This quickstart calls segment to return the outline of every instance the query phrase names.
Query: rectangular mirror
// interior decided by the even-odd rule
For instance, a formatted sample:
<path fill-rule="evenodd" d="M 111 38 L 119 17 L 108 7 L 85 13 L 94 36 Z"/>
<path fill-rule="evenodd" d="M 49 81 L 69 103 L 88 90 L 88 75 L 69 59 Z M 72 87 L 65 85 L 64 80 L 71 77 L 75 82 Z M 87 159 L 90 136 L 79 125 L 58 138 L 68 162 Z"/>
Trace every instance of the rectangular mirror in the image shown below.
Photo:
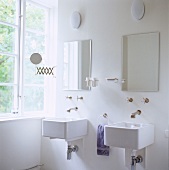
<path fill-rule="evenodd" d="M 63 85 L 63 89 L 66 90 L 90 90 L 90 87 L 87 87 L 86 82 L 86 77 L 91 77 L 91 40 L 84 40 L 80 41 L 66 42 L 64 44 L 64 66 Z"/>
<path fill-rule="evenodd" d="M 159 63 L 159 41 L 160 37 L 158 32 L 154 32 L 156 33 L 149 33 L 130 35 L 123 36 L 122 43 L 123 41 L 123 45 L 122 72 L 122 78 L 123 82 L 122 86 L 122 90 L 127 91 L 158 91 L 158 87 Z"/>
<path fill-rule="evenodd" d="M 147 33 L 123 36 L 122 41 L 123 45 L 122 54 L 122 85 L 122 90 L 125 91 L 158 91 L 159 87 L 159 56 L 159 34 L 160 33 L 157 32 L 153 33 Z"/>

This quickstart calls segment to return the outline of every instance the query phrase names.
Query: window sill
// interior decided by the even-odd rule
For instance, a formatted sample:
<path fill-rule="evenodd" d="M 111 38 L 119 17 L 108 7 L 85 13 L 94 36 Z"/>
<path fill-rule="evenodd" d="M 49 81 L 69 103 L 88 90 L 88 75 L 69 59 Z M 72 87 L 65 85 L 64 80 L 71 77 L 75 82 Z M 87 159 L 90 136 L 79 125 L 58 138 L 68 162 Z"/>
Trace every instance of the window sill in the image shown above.
<path fill-rule="evenodd" d="M 25 116 L 15 115 L 11 115 L 9 116 L 4 116 L 0 117 L 0 122 L 13 121 L 19 120 L 32 119 L 41 119 L 39 120 L 44 119 L 44 116 Z"/>

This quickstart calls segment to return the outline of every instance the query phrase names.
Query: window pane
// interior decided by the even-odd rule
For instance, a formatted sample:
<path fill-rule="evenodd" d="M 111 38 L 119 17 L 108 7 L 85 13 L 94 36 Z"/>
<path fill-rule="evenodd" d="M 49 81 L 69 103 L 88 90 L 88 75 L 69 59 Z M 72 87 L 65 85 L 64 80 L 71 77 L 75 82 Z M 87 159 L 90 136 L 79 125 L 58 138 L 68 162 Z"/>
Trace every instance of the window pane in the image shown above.
<path fill-rule="evenodd" d="M 36 73 L 36 66 L 30 62 L 30 59 L 26 58 L 24 62 L 24 69 L 25 67 L 24 72 L 24 76 L 25 74 L 24 79 L 24 83 L 27 84 L 43 84 L 44 82 L 44 76 L 42 75 L 35 75 Z"/>
<path fill-rule="evenodd" d="M 0 23 L 0 52 L 16 53 L 15 50 L 15 45 L 17 38 L 17 34 L 15 32 L 15 28 L 13 28 L 9 26 L 1 25 Z"/>
<path fill-rule="evenodd" d="M 26 10 L 26 28 L 32 29 L 38 31 L 43 31 L 45 30 L 45 26 L 46 12 L 45 10 L 34 5 L 30 3 L 27 3 Z"/>
<path fill-rule="evenodd" d="M 44 88 L 42 87 L 32 87 L 28 86 L 30 87 L 24 87 L 24 110 L 25 112 L 38 111 L 44 111 Z"/>
<path fill-rule="evenodd" d="M 24 91 L 24 112 L 43 112 L 44 110 L 44 87 L 45 79 L 44 75 L 36 75 L 37 71 L 36 67 L 43 67 L 46 63 L 45 58 L 46 60 L 46 52 L 47 54 L 46 45 L 46 41 L 47 35 L 46 37 L 47 28 L 49 20 L 47 17 L 48 17 L 48 10 L 32 2 L 27 2 L 26 5 L 26 18 L 25 31 L 26 29 L 24 40 L 25 40 L 24 47 Z M 30 56 L 34 53 L 39 53 L 42 57 L 42 62 L 36 66 L 30 62 Z"/>
<path fill-rule="evenodd" d="M 13 87 L 5 86 L 0 86 L 0 113 L 11 113 L 11 111 L 13 108 L 13 102 L 14 94 L 13 89 L 14 89 Z"/>
<path fill-rule="evenodd" d="M 14 0 L 0 0 L 0 21 L 2 21 L 15 24 L 16 22 L 16 2 L 18 1 Z"/>
<path fill-rule="evenodd" d="M 15 58 L 13 57 L 6 56 L 0 55 L 0 82 L 3 83 L 14 83 L 14 78 L 15 68 L 14 70 L 15 66 Z"/>
<path fill-rule="evenodd" d="M 41 54 L 42 56 L 45 52 L 45 36 L 43 35 L 38 35 L 34 33 L 26 32 L 25 45 L 25 55 L 30 57 L 32 53 L 37 53 L 37 52 Z"/>

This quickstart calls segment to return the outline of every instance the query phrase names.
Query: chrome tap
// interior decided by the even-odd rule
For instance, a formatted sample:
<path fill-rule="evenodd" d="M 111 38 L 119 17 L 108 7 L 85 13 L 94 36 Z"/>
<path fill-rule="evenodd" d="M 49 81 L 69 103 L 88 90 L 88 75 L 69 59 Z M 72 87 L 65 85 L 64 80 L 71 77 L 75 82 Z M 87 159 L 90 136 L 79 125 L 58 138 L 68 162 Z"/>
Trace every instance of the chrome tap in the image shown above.
<path fill-rule="evenodd" d="M 135 118 L 136 115 L 140 115 L 141 114 L 141 110 L 137 110 L 137 111 L 131 114 L 131 118 Z"/>
<path fill-rule="evenodd" d="M 73 110 L 77 111 L 78 109 L 78 107 L 73 108 L 67 109 L 67 112 L 71 112 L 71 110 Z"/>
<path fill-rule="evenodd" d="M 73 96 L 66 96 L 66 99 L 70 99 L 71 101 L 72 97 Z"/>
<path fill-rule="evenodd" d="M 149 103 L 149 99 L 147 98 L 143 98 L 143 100 L 144 104 Z"/>
<path fill-rule="evenodd" d="M 135 170 L 136 168 L 136 163 L 142 163 L 143 161 L 143 157 L 139 155 L 137 157 L 135 156 L 131 156 L 131 170 Z"/>
<path fill-rule="evenodd" d="M 71 153 L 73 152 L 77 152 L 78 150 L 78 146 L 76 145 L 70 146 L 72 145 L 68 145 L 67 152 L 67 160 L 70 160 L 71 158 Z"/>

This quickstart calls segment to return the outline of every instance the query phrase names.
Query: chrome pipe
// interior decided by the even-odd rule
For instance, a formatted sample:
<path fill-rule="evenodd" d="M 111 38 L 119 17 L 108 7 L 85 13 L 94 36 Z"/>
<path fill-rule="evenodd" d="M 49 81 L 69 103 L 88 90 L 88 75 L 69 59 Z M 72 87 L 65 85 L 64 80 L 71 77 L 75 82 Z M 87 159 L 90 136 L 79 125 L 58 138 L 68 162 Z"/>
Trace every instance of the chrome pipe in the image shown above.
<path fill-rule="evenodd" d="M 133 156 L 131 156 L 131 170 L 136 170 L 136 164 L 138 163 L 142 163 L 143 161 L 143 157 L 139 155 L 137 157 Z"/>
<path fill-rule="evenodd" d="M 71 158 L 71 153 L 73 152 L 77 152 L 78 150 L 78 146 L 76 145 L 70 146 L 72 145 L 68 145 L 67 152 L 67 160 L 70 160 Z"/>

